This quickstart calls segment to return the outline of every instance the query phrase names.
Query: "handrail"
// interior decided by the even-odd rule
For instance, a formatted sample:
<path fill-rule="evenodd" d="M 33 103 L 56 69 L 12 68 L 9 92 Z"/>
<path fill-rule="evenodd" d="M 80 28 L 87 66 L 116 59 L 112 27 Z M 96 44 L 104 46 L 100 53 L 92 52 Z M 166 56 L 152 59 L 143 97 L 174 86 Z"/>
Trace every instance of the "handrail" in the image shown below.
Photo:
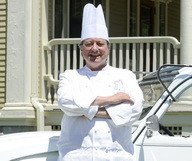
<path fill-rule="evenodd" d="M 63 44 L 69 45 L 72 44 L 79 44 L 80 40 L 80 38 L 61 38 L 59 39 L 53 39 L 48 42 L 47 45 L 44 45 L 44 50 L 51 50 L 51 47 L 58 44 L 64 45 Z"/>
<path fill-rule="evenodd" d="M 164 43 L 168 43 L 168 42 L 173 44 L 174 48 L 180 48 L 180 43 L 176 38 L 169 36 L 153 36 L 149 37 L 113 37 L 109 38 L 110 43 L 141 43 L 157 43 L 155 42 Z M 56 38 L 58 39 L 53 39 L 48 42 L 47 45 L 44 45 L 44 50 L 51 50 L 51 47 L 58 44 L 79 44 L 80 40 L 80 38 L 59 38 L 61 39 Z"/>
<path fill-rule="evenodd" d="M 44 108 L 42 104 L 38 101 L 38 98 L 32 98 L 32 101 L 31 99 L 33 106 L 34 106 L 36 110 L 36 114 L 37 126 L 37 131 L 44 131 L 45 122 L 44 119 Z"/>
<path fill-rule="evenodd" d="M 180 43 L 176 38 L 169 36 L 152 36 L 150 37 L 124 37 L 126 38 L 122 37 L 114 37 L 110 38 L 110 42 L 113 43 L 119 42 L 120 43 L 158 43 L 156 42 L 162 43 L 160 42 L 164 43 L 168 43 L 168 42 L 173 44 L 174 48 L 180 48 Z"/>
<path fill-rule="evenodd" d="M 55 80 L 52 75 L 46 75 L 45 74 L 44 79 L 52 83 L 52 85 L 58 85 L 59 81 L 60 80 Z"/>

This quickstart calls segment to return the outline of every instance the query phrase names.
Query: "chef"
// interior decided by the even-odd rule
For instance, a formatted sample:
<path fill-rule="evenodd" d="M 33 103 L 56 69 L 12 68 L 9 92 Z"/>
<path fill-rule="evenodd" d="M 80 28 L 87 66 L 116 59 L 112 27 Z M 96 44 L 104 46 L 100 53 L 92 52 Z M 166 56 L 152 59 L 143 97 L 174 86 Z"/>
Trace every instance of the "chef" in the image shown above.
<path fill-rule="evenodd" d="M 96 8 L 93 4 L 88 4 L 84 6 L 80 46 L 81 53 L 85 61 L 85 65 L 83 68 L 75 70 L 67 70 L 60 75 L 59 87 L 57 93 L 59 106 L 64 113 L 64 114 L 61 124 L 61 134 L 58 144 L 59 156 L 58 160 L 61 161 L 133 161 L 133 152 L 134 154 L 133 144 L 131 140 L 131 126 L 139 117 L 142 111 L 143 105 L 143 95 L 135 76 L 130 70 L 117 68 L 111 66 L 106 62 L 109 54 L 110 48 L 108 33 L 101 4 Z"/>

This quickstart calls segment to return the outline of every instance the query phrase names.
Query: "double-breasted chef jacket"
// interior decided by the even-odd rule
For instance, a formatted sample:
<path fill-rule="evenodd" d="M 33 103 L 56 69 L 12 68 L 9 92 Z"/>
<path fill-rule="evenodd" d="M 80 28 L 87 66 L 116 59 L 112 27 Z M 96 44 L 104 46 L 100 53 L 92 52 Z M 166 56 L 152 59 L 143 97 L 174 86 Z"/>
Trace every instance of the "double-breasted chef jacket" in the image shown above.
<path fill-rule="evenodd" d="M 115 68 L 107 64 L 101 71 L 92 71 L 86 66 L 77 70 L 66 70 L 64 73 L 60 74 L 60 79 L 58 91 L 58 100 L 59 106 L 64 113 L 61 125 L 62 130 L 58 144 L 59 154 L 59 160 L 70 161 L 132 161 L 134 151 L 131 139 L 131 126 L 139 117 L 142 111 L 143 105 L 143 94 L 137 82 L 135 75 L 132 71 L 125 69 Z M 118 92 L 124 92 L 128 94 L 134 102 L 134 104 L 128 103 L 128 102 L 105 107 L 111 119 L 100 118 L 94 117 L 98 110 L 99 106 L 91 106 L 92 102 L 96 99 L 97 96 L 110 96 Z"/>

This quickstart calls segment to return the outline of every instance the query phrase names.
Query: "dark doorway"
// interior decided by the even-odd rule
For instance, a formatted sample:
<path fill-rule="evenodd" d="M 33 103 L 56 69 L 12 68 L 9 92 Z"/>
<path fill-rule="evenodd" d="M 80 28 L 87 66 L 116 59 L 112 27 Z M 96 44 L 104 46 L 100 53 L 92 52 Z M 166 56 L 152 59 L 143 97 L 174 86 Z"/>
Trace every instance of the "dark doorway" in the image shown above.
<path fill-rule="evenodd" d="M 154 36 L 154 21 L 155 11 L 155 7 L 154 2 L 143 0 L 141 1 L 140 10 L 140 36 Z"/>

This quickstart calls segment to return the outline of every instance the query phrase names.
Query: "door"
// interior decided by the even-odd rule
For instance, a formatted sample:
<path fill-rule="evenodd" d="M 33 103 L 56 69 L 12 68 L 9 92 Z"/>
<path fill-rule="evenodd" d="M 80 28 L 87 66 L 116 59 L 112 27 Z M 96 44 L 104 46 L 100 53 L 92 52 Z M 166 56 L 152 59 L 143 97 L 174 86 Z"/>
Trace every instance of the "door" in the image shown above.
<path fill-rule="evenodd" d="M 154 2 L 145 0 L 141 0 L 140 9 L 140 36 L 154 36 L 154 21 L 155 11 L 155 7 Z"/>
<path fill-rule="evenodd" d="M 191 161 L 192 142 L 192 138 L 190 135 L 192 130 L 191 125 L 192 119 L 191 115 L 188 110 L 192 108 L 192 78 L 190 75 L 190 79 L 184 81 L 177 86 L 173 88 L 174 92 L 173 94 L 177 101 L 171 103 L 167 100 L 171 97 L 167 97 L 165 101 L 163 99 L 160 107 L 154 114 L 161 118 L 159 121 L 163 124 L 167 124 L 166 130 L 167 129 L 175 136 L 171 136 L 164 130 L 155 131 L 151 136 L 147 136 L 148 132 L 146 127 L 141 133 L 135 143 L 135 155 L 139 161 L 182 161 L 180 160 L 187 161 Z M 177 79 L 186 80 L 184 75 Z M 165 119 L 166 115 L 170 115 L 170 119 Z M 179 132 L 174 127 L 181 127 Z M 173 127 L 170 131 L 168 127 Z M 174 112 L 178 110 L 178 108 L 180 112 Z M 171 111 L 175 111 L 172 113 L 171 115 Z"/>

